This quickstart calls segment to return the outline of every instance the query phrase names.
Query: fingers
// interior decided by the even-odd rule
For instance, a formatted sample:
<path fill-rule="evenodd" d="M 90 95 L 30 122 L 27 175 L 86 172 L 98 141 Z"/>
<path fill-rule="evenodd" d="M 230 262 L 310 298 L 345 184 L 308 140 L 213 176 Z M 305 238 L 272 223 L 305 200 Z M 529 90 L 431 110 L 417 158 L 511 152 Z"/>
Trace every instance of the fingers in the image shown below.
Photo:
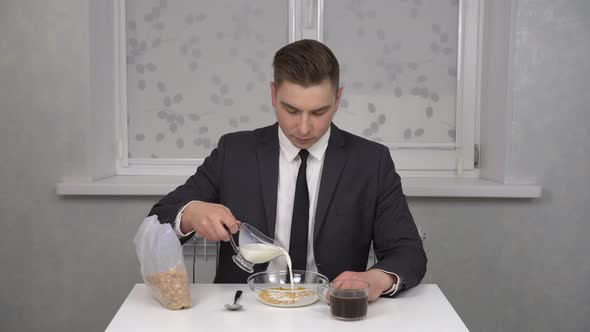
<path fill-rule="evenodd" d="M 359 272 L 348 271 L 344 271 L 346 272 L 343 272 L 334 279 L 333 281 L 343 280 L 348 279 L 360 279 L 358 276 Z"/>
<path fill-rule="evenodd" d="M 193 212 L 190 216 L 192 220 L 193 229 L 205 239 L 213 241 L 229 241 L 229 235 L 238 232 L 240 222 L 236 219 L 228 208 L 220 204 L 200 202 L 200 204 L 190 211 Z"/>
<path fill-rule="evenodd" d="M 222 212 L 223 216 L 222 214 L 221 222 L 228 228 L 232 235 L 238 232 L 240 224 L 241 224 L 234 216 L 231 212 L 229 208 L 222 206 L 223 211 Z"/>
<path fill-rule="evenodd" d="M 362 284 L 354 281 L 359 279 L 342 279 L 344 280 L 340 280 L 338 289 L 339 288 L 346 289 L 354 289 L 362 287 L 365 284 Z"/>
<path fill-rule="evenodd" d="M 370 302 L 377 300 L 381 296 L 381 291 L 376 287 L 374 285 L 371 275 L 366 272 L 361 272 L 345 271 L 335 278 L 330 284 L 331 289 L 339 289 L 342 295 L 347 294 L 351 297 L 359 297 L 359 291 L 362 291 L 363 296 L 367 295 Z"/>
<path fill-rule="evenodd" d="M 333 280 L 333 287 L 336 288 L 346 289 L 355 288 L 354 281 L 355 280 L 361 279 L 363 278 L 359 277 L 359 272 L 346 271 L 342 273 L 339 276 Z"/>
<path fill-rule="evenodd" d="M 331 284 L 333 288 L 344 289 L 359 289 L 367 285 L 363 283 L 359 283 L 359 281 L 364 281 L 368 283 L 369 289 L 369 301 L 374 301 L 378 299 L 381 295 L 381 291 L 376 285 L 371 275 L 367 272 L 363 272 L 345 271 L 338 276 L 333 280 Z"/>
<path fill-rule="evenodd" d="M 200 227 L 198 228 L 198 232 L 202 234 L 207 240 L 216 241 L 229 241 L 229 235 L 228 231 L 224 228 L 222 219 L 215 217 L 210 217 L 200 223 Z"/>
<path fill-rule="evenodd" d="M 234 234 L 238 232 L 240 222 L 236 219 L 228 208 L 224 206 L 220 205 L 219 215 L 218 213 L 216 222 L 212 223 L 218 240 L 229 241 L 230 234 Z"/>
<path fill-rule="evenodd" d="M 364 272 L 345 271 L 338 276 L 333 280 L 333 284 L 334 288 L 343 288 L 341 289 L 358 288 L 360 284 L 354 281 L 359 280 L 368 281 L 366 277 Z"/>

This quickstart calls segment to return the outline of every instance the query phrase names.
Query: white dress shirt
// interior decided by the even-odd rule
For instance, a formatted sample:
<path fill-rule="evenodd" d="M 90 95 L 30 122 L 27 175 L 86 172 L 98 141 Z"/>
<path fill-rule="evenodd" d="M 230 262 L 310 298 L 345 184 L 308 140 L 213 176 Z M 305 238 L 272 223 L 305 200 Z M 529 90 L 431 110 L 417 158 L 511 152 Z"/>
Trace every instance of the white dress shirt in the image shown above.
<path fill-rule="evenodd" d="M 297 175 L 301 162 L 300 158 L 298 155 L 300 149 L 292 144 L 279 126 L 278 134 L 280 150 L 279 159 L 279 172 L 277 202 L 275 233 L 275 239 L 279 241 L 287 251 L 290 244 L 290 234 Z M 316 209 L 322 170 L 325 153 L 328 145 L 331 129 L 329 128 L 327 132 L 313 145 L 307 149 L 309 153 L 306 172 L 309 197 L 309 211 L 307 259 L 307 270 L 317 272 L 313 249 L 313 233 Z M 282 256 L 271 261 L 267 269 L 276 271 L 287 269 L 286 257 Z"/>
<path fill-rule="evenodd" d="M 284 249 L 288 251 L 290 240 L 291 223 L 297 175 L 301 161 L 298 155 L 300 149 L 292 144 L 279 126 L 278 135 L 280 149 L 279 160 L 279 172 L 275 231 L 274 238 L 280 242 Z M 315 215 L 324 159 L 332 128 L 328 128 L 327 132 L 313 145 L 307 149 L 309 154 L 306 171 L 310 206 L 309 214 L 307 260 L 307 270 L 317 272 L 313 248 L 313 233 L 315 221 Z M 270 261 L 267 270 L 274 271 L 287 270 L 287 264 L 284 255 Z M 182 214 L 185 208 L 194 201 L 191 201 L 180 210 L 175 219 L 175 231 L 178 237 L 190 235 L 181 233 L 180 226 Z M 397 285 L 402 284 L 398 276 L 398 282 L 391 289 L 383 293 L 392 295 L 397 292 Z M 380 270 L 386 273 L 397 276 L 395 273 Z"/>

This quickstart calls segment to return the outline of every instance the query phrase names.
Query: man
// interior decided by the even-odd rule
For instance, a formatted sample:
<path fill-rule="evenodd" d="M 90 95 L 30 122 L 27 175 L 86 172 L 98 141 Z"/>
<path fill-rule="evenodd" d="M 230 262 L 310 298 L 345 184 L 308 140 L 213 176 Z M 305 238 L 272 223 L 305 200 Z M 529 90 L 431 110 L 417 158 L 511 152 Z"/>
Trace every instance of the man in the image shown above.
<path fill-rule="evenodd" d="M 278 240 L 288 249 L 295 268 L 321 272 L 330 279 L 363 279 L 371 284 L 369 300 L 373 301 L 382 296 L 392 296 L 419 283 L 426 271 L 426 259 L 422 244 L 402 190 L 401 183 L 387 147 L 361 138 L 341 130 L 332 123 L 342 95 L 342 89 L 339 85 L 339 65 L 333 53 L 322 43 L 311 40 L 301 40 L 282 47 L 274 56 L 274 80 L 271 84 L 272 104 L 276 112 L 277 124 L 251 131 L 228 134 L 221 137 L 218 146 L 190 178 L 182 185 L 159 201 L 149 213 L 158 215 L 160 222 L 172 224 L 183 243 L 195 233 L 209 240 L 221 241 L 215 283 L 243 283 L 249 275 L 234 264 L 231 258 L 234 253 L 229 242 L 229 232 L 236 234 L 241 221 L 247 222 L 270 237 Z M 285 270 L 284 260 L 276 259 L 267 264 L 255 265 L 255 271 Z M 368 254 L 372 242 L 378 262 L 366 271 Z"/>

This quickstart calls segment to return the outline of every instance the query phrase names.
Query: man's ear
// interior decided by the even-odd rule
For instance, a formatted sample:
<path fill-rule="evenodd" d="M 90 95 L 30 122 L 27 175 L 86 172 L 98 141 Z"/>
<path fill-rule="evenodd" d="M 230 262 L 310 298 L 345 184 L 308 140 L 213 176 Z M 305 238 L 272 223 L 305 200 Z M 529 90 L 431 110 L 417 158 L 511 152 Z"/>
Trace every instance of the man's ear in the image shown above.
<path fill-rule="evenodd" d="M 336 97 L 336 101 L 335 103 L 336 107 L 336 111 L 337 111 L 339 106 L 343 90 L 343 87 L 340 87 L 337 92 Z"/>
<path fill-rule="evenodd" d="M 273 108 L 277 109 L 276 108 L 276 86 L 274 82 L 272 81 L 270 82 L 271 94 L 271 99 Z"/>

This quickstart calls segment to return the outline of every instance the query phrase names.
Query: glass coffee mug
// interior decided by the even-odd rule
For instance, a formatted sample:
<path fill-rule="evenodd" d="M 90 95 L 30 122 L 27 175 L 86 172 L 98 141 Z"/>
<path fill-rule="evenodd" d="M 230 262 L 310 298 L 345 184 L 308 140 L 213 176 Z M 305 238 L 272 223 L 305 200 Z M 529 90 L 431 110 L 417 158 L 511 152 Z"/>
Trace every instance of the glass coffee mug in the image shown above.
<path fill-rule="evenodd" d="M 367 314 L 369 291 L 370 285 L 367 281 L 352 279 L 344 279 L 342 280 L 332 281 L 329 285 L 318 292 L 321 299 L 325 302 L 330 305 L 331 315 L 337 319 L 346 320 L 360 320 L 365 318 Z"/>

